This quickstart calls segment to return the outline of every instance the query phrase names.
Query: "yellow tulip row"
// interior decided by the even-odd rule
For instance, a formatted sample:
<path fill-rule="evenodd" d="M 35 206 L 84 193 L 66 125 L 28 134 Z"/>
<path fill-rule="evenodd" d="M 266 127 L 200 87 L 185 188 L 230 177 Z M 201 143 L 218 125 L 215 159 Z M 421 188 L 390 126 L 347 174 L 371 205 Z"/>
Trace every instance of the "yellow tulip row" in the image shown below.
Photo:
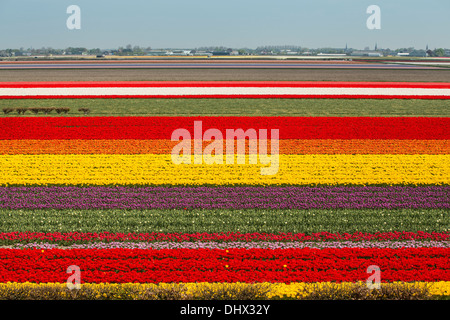
<path fill-rule="evenodd" d="M 185 185 L 213 184 L 218 185 L 240 184 L 251 185 L 270 185 L 289 184 L 300 185 L 323 184 L 333 185 L 338 184 L 430 184 L 441 185 L 450 183 L 450 155 L 313 155 L 280 155 L 277 162 L 274 155 L 271 164 L 249 164 L 248 160 L 243 164 L 237 164 L 236 156 L 233 164 L 214 164 L 184 164 L 175 164 L 170 155 L 147 154 L 129 155 L 110 155 L 106 154 L 82 155 L 45 155 L 0 155 L 0 185 L 45 185 L 49 184 L 80 185 L 160 185 L 164 184 Z M 273 174 L 263 175 L 261 169 L 265 167 L 270 167 L 277 170 Z"/>
<path fill-rule="evenodd" d="M 252 296 L 261 299 L 268 299 L 287 298 L 296 299 L 327 298 L 336 298 L 350 296 L 350 292 L 359 294 L 361 298 L 373 296 L 380 298 L 395 298 L 397 294 L 410 297 L 425 298 L 436 296 L 450 295 L 450 281 L 442 281 L 440 282 L 404 282 L 382 283 L 380 289 L 368 289 L 365 282 L 353 282 L 333 283 L 329 282 L 313 283 L 257 283 L 253 284 L 241 283 L 162 283 L 158 284 L 140 283 L 125 283 L 121 284 L 115 283 L 89 283 L 81 284 L 79 289 L 68 290 L 66 283 L 15 283 L 11 282 L 5 283 L 0 283 L 0 299 L 10 298 L 17 299 L 30 299 L 34 298 L 49 299 L 128 299 L 138 300 L 145 299 L 160 299 L 165 296 L 177 299 L 206 299 L 215 297 L 230 298 L 240 298 Z"/>

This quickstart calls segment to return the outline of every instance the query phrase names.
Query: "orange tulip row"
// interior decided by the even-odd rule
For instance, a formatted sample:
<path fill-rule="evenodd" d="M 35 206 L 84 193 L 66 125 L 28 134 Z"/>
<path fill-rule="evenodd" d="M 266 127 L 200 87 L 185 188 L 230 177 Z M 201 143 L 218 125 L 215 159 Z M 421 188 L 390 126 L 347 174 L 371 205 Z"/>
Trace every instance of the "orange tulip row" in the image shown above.
<path fill-rule="evenodd" d="M 280 154 L 396 154 L 450 154 L 450 140 L 381 140 L 351 139 L 336 140 L 328 139 L 313 139 L 309 140 L 297 139 L 278 140 Z M 0 154 L 170 154 L 174 147 L 180 141 L 162 140 L 135 140 L 131 139 L 115 140 L 32 140 L 0 140 Z M 202 150 L 212 142 L 204 141 Z M 226 140 L 223 140 L 223 152 L 226 152 Z M 248 141 L 245 144 L 246 155 L 249 151 Z M 271 141 L 267 140 L 268 150 L 271 150 Z M 235 141 L 234 146 L 237 155 L 237 145 Z M 193 140 L 191 140 L 193 150 Z"/>

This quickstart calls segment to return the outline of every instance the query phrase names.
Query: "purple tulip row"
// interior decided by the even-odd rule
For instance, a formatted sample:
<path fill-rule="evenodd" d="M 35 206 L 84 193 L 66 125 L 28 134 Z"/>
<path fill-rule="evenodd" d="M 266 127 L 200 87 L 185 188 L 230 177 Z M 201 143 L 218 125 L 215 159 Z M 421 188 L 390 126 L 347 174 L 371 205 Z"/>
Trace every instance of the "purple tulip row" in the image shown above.
<path fill-rule="evenodd" d="M 368 186 L 356 187 L 340 186 L 318 187 L 161 187 L 72 187 L 48 186 L 46 187 L 0 187 L 0 208 L 9 209 L 190 209 L 194 208 L 209 209 L 243 209 L 250 208 L 273 209 L 315 209 L 352 208 L 357 209 L 380 208 L 392 209 L 397 208 L 441 208 L 450 209 L 450 186 L 388 186 L 384 187 Z"/>
<path fill-rule="evenodd" d="M 450 241 L 419 241 L 409 240 L 407 241 L 384 241 L 378 242 L 362 241 L 354 242 L 350 241 L 330 242 L 159 242 L 155 243 L 143 242 L 110 242 L 106 243 L 98 242 L 82 244 L 74 244 L 66 246 L 62 246 L 57 244 L 41 243 L 16 244 L 12 247 L 23 249 L 29 248 L 44 249 L 60 248 L 71 249 L 112 249 L 117 248 L 140 249 L 225 249 L 238 248 L 251 249 L 255 248 L 274 249 L 309 248 L 316 248 L 320 249 L 331 248 L 390 248 L 394 249 L 403 248 L 420 248 L 427 247 L 450 248 Z"/>

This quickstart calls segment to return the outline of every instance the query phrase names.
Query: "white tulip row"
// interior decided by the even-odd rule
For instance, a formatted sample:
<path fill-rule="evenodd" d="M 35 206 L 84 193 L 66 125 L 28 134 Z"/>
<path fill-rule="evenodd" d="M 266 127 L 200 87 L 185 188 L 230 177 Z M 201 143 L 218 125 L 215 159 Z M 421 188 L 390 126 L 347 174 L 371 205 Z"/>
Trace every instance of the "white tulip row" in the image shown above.
<path fill-rule="evenodd" d="M 0 88 L 0 97 L 7 98 L 7 97 L 44 96 L 53 96 L 57 97 L 72 96 L 82 97 L 85 96 L 143 96 L 147 97 L 158 96 L 185 96 L 183 97 L 195 96 L 296 96 L 300 97 L 305 96 L 371 96 L 378 97 L 382 96 L 405 97 L 409 97 L 413 98 L 427 96 L 435 97 L 450 98 L 450 88 L 359 88 L 347 87 L 343 88 L 335 87 L 94 87 L 50 88 Z"/>

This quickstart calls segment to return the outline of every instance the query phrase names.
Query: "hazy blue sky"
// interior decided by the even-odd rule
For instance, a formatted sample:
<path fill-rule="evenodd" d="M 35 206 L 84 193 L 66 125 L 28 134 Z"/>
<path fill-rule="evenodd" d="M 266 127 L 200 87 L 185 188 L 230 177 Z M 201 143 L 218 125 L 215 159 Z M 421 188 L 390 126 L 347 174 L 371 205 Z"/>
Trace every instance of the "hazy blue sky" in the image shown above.
<path fill-rule="evenodd" d="M 129 44 L 155 48 L 193 48 L 203 46 L 222 46 L 238 48 L 246 47 L 253 48 L 264 45 L 295 45 L 312 48 L 323 47 L 344 47 L 347 42 L 349 47 L 362 49 L 368 45 L 372 50 L 376 41 L 381 48 L 394 48 L 409 47 L 424 48 L 428 44 L 431 49 L 442 47 L 450 48 L 450 1 L 446 0 L 272 0 L 131 0 L 123 1 L 101 0 L 0 0 L 0 49 L 13 48 L 46 47 L 63 48 L 71 46 L 108 49 Z M 369 5 L 378 5 L 381 9 L 381 30 L 369 30 L 366 26 L 367 15 L 366 10 Z M 81 7 L 81 30 L 69 30 L 66 26 L 66 21 L 69 16 L 66 12 L 67 7 L 73 4 Z"/>

